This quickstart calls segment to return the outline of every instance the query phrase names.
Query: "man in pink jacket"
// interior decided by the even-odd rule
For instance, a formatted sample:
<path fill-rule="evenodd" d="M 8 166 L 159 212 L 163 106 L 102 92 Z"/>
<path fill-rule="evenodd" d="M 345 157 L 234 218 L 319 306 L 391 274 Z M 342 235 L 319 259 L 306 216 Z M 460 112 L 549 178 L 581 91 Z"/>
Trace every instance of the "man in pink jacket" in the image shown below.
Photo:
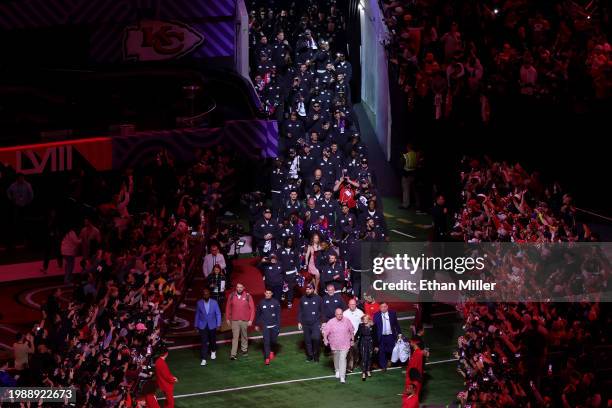
<path fill-rule="evenodd" d="M 346 374 L 347 356 L 349 350 L 353 343 L 354 328 L 350 320 L 344 317 L 342 308 L 338 308 L 335 312 L 335 317 L 328 321 L 323 330 L 323 337 L 325 345 L 329 344 L 333 354 L 335 373 L 336 378 L 339 378 L 341 383 L 345 383 Z"/>
<path fill-rule="evenodd" d="M 255 307 L 252 297 L 247 293 L 243 284 L 237 282 L 235 291 L 231 293 L 226 304 L 226 309 L 225 313 L 227 322 L 231 327 L 232 331 L 232 335 L 231 360 L 236 360 L 238 345 L 238 340 L 241 339 L 241 351 L 243 356 L 248 356 L 248 345 L 247 328 L 252 325 L 255 313 Z"/>

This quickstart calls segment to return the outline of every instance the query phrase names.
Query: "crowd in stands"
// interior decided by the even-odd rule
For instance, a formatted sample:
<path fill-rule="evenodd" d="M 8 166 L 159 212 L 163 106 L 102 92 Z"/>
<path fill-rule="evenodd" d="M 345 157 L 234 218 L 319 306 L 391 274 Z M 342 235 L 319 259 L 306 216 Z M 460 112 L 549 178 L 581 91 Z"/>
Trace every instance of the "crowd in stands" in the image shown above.
<path fill-rule="evenodd" d="M 543 3 L 520 0 L 475 2 L 380 0 L 390 34 L 388 53 L 399 85 L 406 93 L 409 108 L 434 119 L 453 119 L 458 123 L 471 121 L 488 123 L 490 116 L 506 114 L 505 109 L 518 100 L 526 106 L 534 106 L 534 100 L 576 108 L 588 101 L 600 101 L 610 97 L 612 86 L 612 68 L 609 35 L 605 30 L 610 8 L 603 3 L 559 0 Z"/>
<path fill-rule="evenodd" d="M 604 406 L 609 397 L 605 375 L 610 366 L 608 349 L 610 345 L 608 308 L 601 297 L 610 280 L 610 262 L 594 248 L 587 248 L 586 256 L 567 247 L 553 247 L 547 243 L 598 242 L 598 237 L 585 225 L 577 223 L 572 197 L 557 184 L 549 186 L 542 182 L 538 174 L 531 174 L 518 164 L 465 158 L 461 175 L 463 207 L 456 215 L 450 235 L 457 239 L 472 243 L 497 242 L 523 243 L 522 255 L 512 254 L 508 259 L 499 257 L 501 263 L 510 262 L 503 278 L 497 275 L 495 281 L 514 289 L 528 287 L 531 295 L 537 290 L 552 289 L 546 297 L 566 298 L 567 302 L 466 303 L 462 308 L 465 320 L 465 334 L 458 339 L 459 372 L 465 377 L 466 389 L 458 395 L 463 403 L 478 406 L 544 406 L 549 407 Z M 559 257 L 560 264 L 546 260 L 544 251 L 566 251 Z M 521 299 L 522 293 L 505 291 L 513 301 Z M 526 254 L 535 249 L 539 259 L 530 259 Z M 572 301 L 574 296 L 585 296 L 585 302 Z M 527 247 L 528 242 L 540 245 Z"/>
<path fill-rule="evenodd" d="M 42 319 L 28 333 L 18 333 L 14 346 L 15 366 L 7 384 L 23 386 L 38 385 L 59 387 L 72 385 L 77 388 L 77 407 L 120 407 L 135 406 L 136 400 L 155 389 L 150 382 L 154 355 L 163 345 L 164 332 L 172 322 L 175 310 L 179 305 L 195 264 L 199 267 L 206 237 L 210 235 L 222 205 L 222 183 L 228 183 L 234 171 L 232 155 L 219 146 L 214 149 L 196 152 L 197 161 L 189 165 L 179 164 L 164 150 L 160 151 L 149 166 L 126 172 L 118 178 L 111 174 L 101 175 L 97 180 L 108 194 L 98 190 L 95 197 L 87 194 L 84 184 L 87 180 L 73 180 L 70 198 L 80 204 L 81 212 L 66 214 L 57 208 L 49 208 L 48 231 L 49 250 L 42 269 L 46 273 L 51 254 L 59 254 L 57 261 L 65 268 L 65 282 L 72 284 L 72 297 L 57 288 L 42 306 Z"/>

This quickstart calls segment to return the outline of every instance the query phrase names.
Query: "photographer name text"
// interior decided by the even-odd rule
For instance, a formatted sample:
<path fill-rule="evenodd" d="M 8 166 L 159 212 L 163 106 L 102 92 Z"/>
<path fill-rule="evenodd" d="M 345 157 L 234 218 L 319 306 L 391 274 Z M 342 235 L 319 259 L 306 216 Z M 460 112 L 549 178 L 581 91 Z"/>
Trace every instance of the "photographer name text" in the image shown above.
<path fill-rule="evenodd" d="M 457 282 L 442 282 L 435 280 L 423 280 L 415 281 L 403 280 L 395 282 L 386 282 L 380 279 L 373 282 L 373 288 L 377 291 L 462 291 L 495 291 L 496 282 L 487 282 L 478 279 L 464 280 L 460 280 Z"/>

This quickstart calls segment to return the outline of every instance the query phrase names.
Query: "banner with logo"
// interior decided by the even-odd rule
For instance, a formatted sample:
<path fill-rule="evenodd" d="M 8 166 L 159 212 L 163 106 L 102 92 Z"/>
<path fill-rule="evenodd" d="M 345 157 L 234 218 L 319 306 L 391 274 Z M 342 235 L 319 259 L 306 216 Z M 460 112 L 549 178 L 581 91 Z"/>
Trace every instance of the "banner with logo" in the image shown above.
<path fill-rule="evenodd" d="M 0 2 L 0 30 L 19 30 L 68 26 L 87 27 L 89 34 L 89 58 L 92 62 L 104 63 L 175 60 L 188 56 L 195 59 L 234 58 L 236 47 L 236 0 L 76 0 L 69 2 L 62 0 L 22 0 Z M 80 39 L 74 38 L 74 44 L 80 44 Z M 153 20 L 142 16 L 154 16 Z"/>
<path fill-rule="evenodd" d="M 228 121 L 223 128 L 182 129 L 158 131 L 138 132 L 128 136 L 102 137 L 0 148 L 0 162 L 11 166 L 18 172 L 31 175 L 70 171 L 79 168 L 100 171 L 140 166 L 153 159 L 155 153 L 164 147 L 179 161 L 192 161 L 197 149 L 211 148 L 221 143 L 228 144 L 245 158 L 256 160 L 276 157 L 278 152 L 278 129 L 276 121 L 253 120 Z"/>

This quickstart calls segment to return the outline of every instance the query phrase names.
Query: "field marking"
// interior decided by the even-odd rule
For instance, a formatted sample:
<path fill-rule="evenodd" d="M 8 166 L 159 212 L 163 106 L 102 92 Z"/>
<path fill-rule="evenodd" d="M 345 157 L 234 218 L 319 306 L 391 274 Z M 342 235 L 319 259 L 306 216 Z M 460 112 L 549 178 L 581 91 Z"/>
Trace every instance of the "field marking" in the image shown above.
<path fill-rule="evenodd" d="M 412 235 L 406 233 L 393 229 L 391 229 L 391 231 L 397 234 L 405 236 L 411 238 L 416 239 L 416 237 Z"/>
<path fill-rule="evenodd" d="M 188 348 L 201 347 L 201 343 L 193 343 L 190 344 L 175 346 L 168 347 L 169 350 L 175 350 L 184 349 Z M 296 329 L 295 331 L 283 332 L 278 335 L 280 336 L 287 336 L 301 334 L 304 332 Z M 443 312 L 433 313 L 432 317 L 442 316 L 447 315 L 456 314 L 456 311 L 451 311 L 447 312 Z M 404 317 L 399 317 L 398 319 L 399 321 L 410 320 L 414 320 L 416 316 L 406 316 Z M 215 344 L 227 344 L 231 343 L 232 339 L 226 339 L 222 340 L 218 340 Z M 251 340 L 258 340 L 263 339 L 263 335 L 259 335 L 257 336 L 249 336 L 248 339 Z"/>
<path fill-rule="evenodd" d="M 10 327 L 3 324 L 0 324 L 0 329 L 6 330 L 7 331 L 13 334 L 17 334 L 18 332 L 18 331 Z"/>
<path fill-rule="evenodd" d="M 32 298 L 35 294 L 45 291 L 52 290 L 54 290 L 58 288 L 64 288 L 72 286 L 68 284 L 63 284 L 65 285 L 59 285 L 41 288 L 31 291 L 26 294 L 24 299 L 27 304 L 32 307 L 36 309 L 41 309 L 41 305 L 36 302 L 33 301 Z"/>
<path fill-rule="evenodd" d="M 174 396 L 175 399 L 223 393 L 264 387 L 302 382 L 315 381 L 317 380 L 335 378 L 335 375 L 329 375 L 325 376 L 322 376 L 290 380 L 280 381 L 262 384 L 257 384 L 253 385 L 230 388 L 215 390 L 194 393 L 177 395 Z M 458 359 L 448 359 L 444 360 L 434 361 L 425 363 L 425 365 L 432 365 L 448 363 L 458 361 Z M 391 367 L 387 370 L 395 370 L 405 368 L 401 366 L 399 367 Z M 347 373 L 346 376 L 361 374 L 358 370 L 357 372 Z M 372 372 L 379 372 L 383 370 L 377 368 L 376 370 L 372 370 Z M 166 398 L 162 397 L 157 400 L 163 400 Z"/>
<path fill-rule="evenodd" d="M 403 223 L 407 224 L 411 224 L 414 223 L 410 220 L 403 218 L 398 218 L 397 221 Z"/>

